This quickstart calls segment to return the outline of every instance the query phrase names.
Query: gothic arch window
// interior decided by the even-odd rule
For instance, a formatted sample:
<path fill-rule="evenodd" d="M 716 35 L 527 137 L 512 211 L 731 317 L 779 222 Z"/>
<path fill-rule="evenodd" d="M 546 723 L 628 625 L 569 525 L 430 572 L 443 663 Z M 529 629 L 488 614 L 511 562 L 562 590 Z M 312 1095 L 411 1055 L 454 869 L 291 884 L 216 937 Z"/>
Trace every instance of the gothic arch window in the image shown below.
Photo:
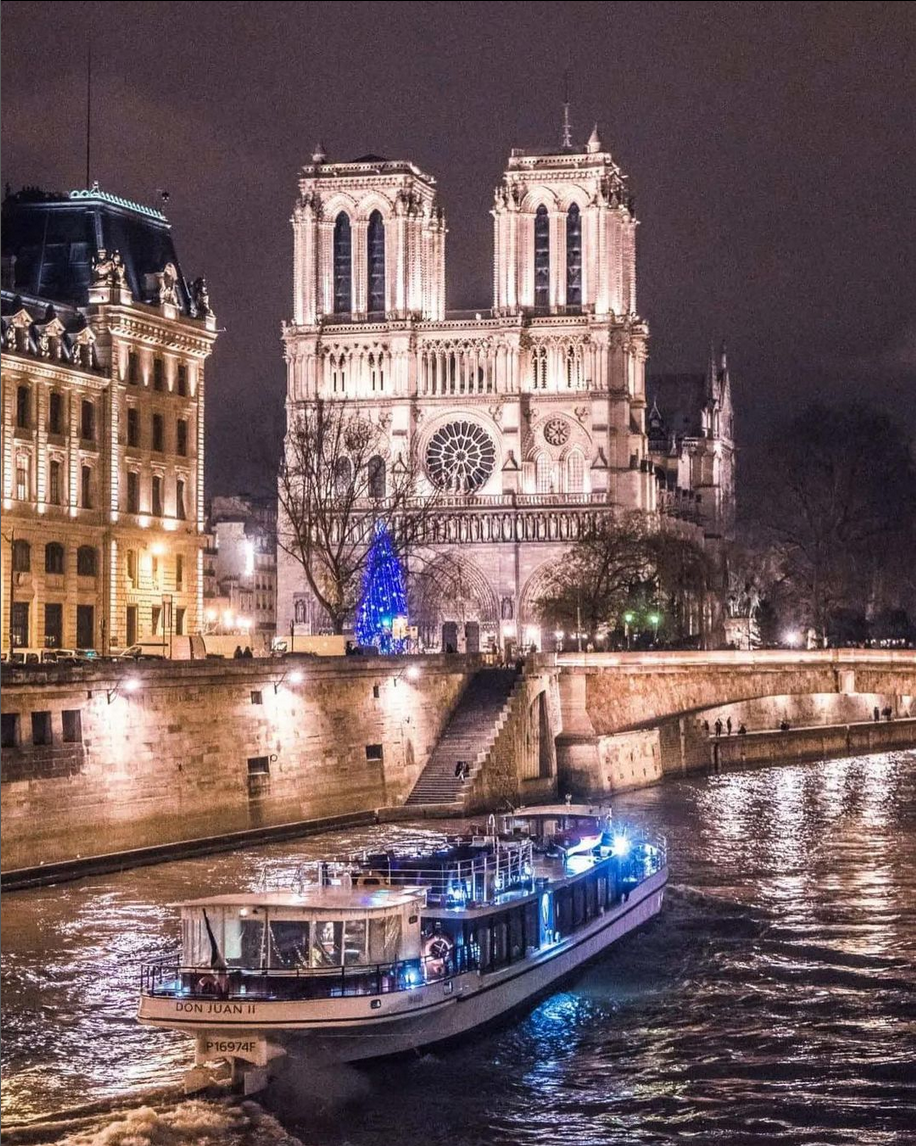
<path fill-rule="evenodd" d="M 550 270 L 550 251 L 549 218 L 547 208 L 543 204 L 537 208 L 534 221 L 534 303 L 535 307 L 549 307 Z"/>
<path fill-rule="evenodd" d="M 568 493 L 580 493 L 584 491 L 584 458 L 580 450 L 574 449 L 566 457 L 566 485 Z"/>
<path fill-rule="evenodd" d="M 546 389 L 547 385 L 547 350 L 544 346 L 533 350 L 532 355 L 532 360 L 533 368 L 532 377 L 533 389 Z"/>
<path fill-rule="evenodd" d="M 536 486 L 536 490 L 538 494 L 546 494 L 551 492 L 551 485 L 552 467 L 551 460 L 548 455 L 542 453 L 537 455 L 535 466 Z"/>
<path fill-rule="evenodd" d="M 578 205 L 573 203 L 568 210 L 566 220 L 566 301 L 569 306 L 580 306 L 582 302 L 582 239 L 581 216 Z"/>
<path fill-rule="evenodd" d="M 352 466 L 348 457 L 339 457 L 335 463 L 334 470 L 335 491 L 337 496 L 342 497 L 347 495 L 351 485 L 352 479 Z"/>
<path fill-rule="evenodd" d="M 345 212 L 340 212 L 335 222 L 333 240 L 333 262 L 334 314 L 350 313 L 352 306 L 351 226 L 349 218 Z"/>
<path fill-rule="evenodd" d="M 376 210 L 371 213 L 368 223 L 368 312 L 373 313 L 383 313 L 385 309 L 385 226 L 380 212 Z"/>
<path fill-rule="evenodd" d="M 383 499 L 386 495 L 386 467 L 384 459 L 378 455 L 369 458 L 368 467 L 368 494 L 371 499 Z"/>

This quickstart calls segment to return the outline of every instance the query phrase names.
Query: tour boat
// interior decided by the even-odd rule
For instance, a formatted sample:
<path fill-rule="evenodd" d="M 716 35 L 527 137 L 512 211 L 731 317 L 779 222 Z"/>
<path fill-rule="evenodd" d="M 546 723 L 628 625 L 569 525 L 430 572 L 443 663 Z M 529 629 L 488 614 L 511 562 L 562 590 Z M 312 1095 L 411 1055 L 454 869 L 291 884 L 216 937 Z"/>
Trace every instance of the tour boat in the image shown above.
<path fill-rule="evenodd" d="M 462 1035 L 544 993 L 557 981 L 660 912 L 667 876 L 666 841 L 613 819 L 607 809 L 568 803 L 517 810 L 437 850 L 414 856 L 389 852 L 315 865 L 314 878 L 291 890 L 217 895 L 180 903 L 182 942 L 180 958 L 143 965 L 138 1021 L 183 1031 L 196 1039 L 196 1066 L 184 1080 L 189 1092 L 227 1074 L 249 1094 L 263 1087 L 277 1070 L 356 1061 L 401 1053 Z"/>

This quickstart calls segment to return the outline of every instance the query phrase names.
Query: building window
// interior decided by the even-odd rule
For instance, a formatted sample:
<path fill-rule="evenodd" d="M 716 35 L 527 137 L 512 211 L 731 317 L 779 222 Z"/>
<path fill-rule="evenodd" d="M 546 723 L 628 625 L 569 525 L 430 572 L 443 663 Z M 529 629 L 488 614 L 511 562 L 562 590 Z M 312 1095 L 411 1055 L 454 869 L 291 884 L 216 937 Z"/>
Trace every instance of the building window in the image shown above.
<path fill-rule="evenodd" d="M 371 213 L 368 224 L 368 311 L 372 313 L 383 313 L 385 309 L 385 226 L 380 212 L 376 210 Z"/>
<path fill-rule="evenodd" d="M 534 228 L 534 306 L 545 307 L 549 306 L 550 283 L 550 251 L 549 218 L 547 208 L 542 204 L 535 213 Z"/>
<path fill-rule="evenodd" d="M 162 452 L 164 448 L 164 420 L 162 415 L 155 412 L 152 416 L 152 449 L 158 452 Z"/>
<path fill-rule="evenodd" d="M 52 745 L 53 741 L 51 717 L 50 710 L 31 713 L 32 737 L 32 743 L 36 746 Z"/>
<path fill-rule="evenodd" d="M 17 539 L 12 542 L 12 567 L 14 572 L 21 573 L 30 572 L 30 544 L 26 541 L 21 539 Z"/>
<path fill-rule="evenodd" d="M 539 494 L 551 493 L 551 470 L 552 468 L 550 458 L 544 454 L 538 454 L 536 461 L 536 489 Z"/>
<path fill-rule="evenodd" d="M 86 441 L 94 442 L 96 434 L 95 419 L 95 407 L 92 402 L 84 400 L 81 404 L 81 438 Z"/>
<path fill-rule="evenodd" d="M 18 747 L 19 741 L 19 713 L 3 713 L 0 719 L 0 727 L 2 727 L 2 741 L 0 741 L 1 748 L 14 748 Z"/>
<path fill-rule="evenodd" d="M 179 456 L 187 456 L 188 452 L 188 423 L 186 419 L 180 419 L 177 421 L 176 434 L 176 451 Z"/>
<path fill-rule="evenodd" d="M 64 567 L 65 554 L 64 547 L 59 543 L 55 542 L 51 542 L 45 545 L 45 574 L 64 574 Z"/>
<path fill-rule="evenodd" d="M 582 304 L 582 247 L 581 214 L 578 206 L 574 203 L 570 207 L 567 213 L 566 224 L 566 300 L 568 305 L 577 306 Z"/>
<path fill-rule="evenodd" d="M 127 471 L 127 484 L 126 488 L 127 496 L 127 512 L 135 514 L 140 513 L 140 499 L 139 494 L 140 476 L 138 472 L 134 471 Z"/>
<path fill-rule="evenodd" d="M 571 493 L 584 492 L 584 456 L 577 450 L 573 450 L 568 455 L 566 461 L 567 491 Z"/>
<path fill-rule="evenodd" d="M 98 551 L 93 546 L 79 546 L 77 553 L 77 572 L 79 576 L 94 577 L 97 575 L 98 562 Z"/>
<path fill-rule="evenodd" d="M 185 481 L 179 478 L 176 482 L 176 517 L 180 520 L 186 520 L 185 495 Z"/>
<path fill-rule="evenodd" d="M 66 743 L 82 743 L 81 714 L 81 710 L 62 710 L 62 740 Z"/>
<path fill-rule="evenodd" d="M 49 397 L 49 433 L 56 435 L 62 435 L 64 432 L 64 398 L 62 394 L 52 391 Z"/>
<path fill-rule="evenodd" d="M 333 242 L 334 304 L 334 313 L 351 313 L 351 230 L 349 217 L 342 211 L 337 217 L 334 228 Z"/>
<path fill-rule="evenodd" d="M 162 516 L 163 511 L 162 502 L 162 477 L 158 475 L 153 475 L 151 488 L 152 490 L 151 511 L 154 516 Z"/>
<path fill-rule="evenodd" d="M 380 761 L 383 759 L 383 748 L 382 744 L 367 744 L 365 747 L 365 755 L 367 760 Z"/>
<path fill-rule="evenodd" d="M 263 705 L 263 693 L 259 690 L 252 690 L 250 693 L 251 703 L 255 705 Z"/>
<path fill-rule="evenodd" d="M 376 454 L 368 461 L 368 494 L 371 499 L 383 499 L 386 495 L 386 467 L 384 459 Z"/>
<path fill-rule="evenodd" d="M 59 603 L 47 603 L 44 609 L 44 647 L 52 649 L 61 648 L 63 643 L 63 606 Z"/>
<path fill-rule="evenodd" d="M 140 366 L 138 353 L 130 351 L 128 355 L 128 382 L 135 385 L 140 383 Z"/>
<path fill-rule="evenodd" d="M 137 583 L 137 554 L 136 550 L 128 550 L 126 557 L 126 570 L 128 579 L 131 583 L 132 587 L 136 587 Z"/>
<path fill-rule="evenodd" d="M 129 406 L 127 412 L 127 445 L 133 447 L 139 447 L 141 434 L 140 425 L 140 416 L 139 409 L 134 406 Z"/>
<path fill-rule="evenodd" d="M 94 623 L 95 609 L 93 605 L 77 605 L 77 647 L 81 649 L 92 649 L 95 644 L 95 627 Z"/>
<path fill-rule="evenodd" d="M 153 389 L 161 392 L 164 388 L 164 364 L 161 358 L 157 357 L 153 359 Z"/>
<path fill-rule="evenodd" d="M 92 508 L 92 471 L 91 467 L 85 465 L 81 467 L 81 503 L 83 508 Z"/>
<path fill-rule="evenodd" d="M 179 363 L 177 369 L 176 389 L 179 396 L 186 397 L 188 392 L 188 388 L 187 365 L 183 363 Z"/>
<path fill-rule="evenodd" d="M 17 391 L 16 424 L 17 428 L 24 429 L 29 428 L 30 421 L 29 417 L 30 409 L 30 389 L 26 386 L 18 386 Z"/>
<path fill-rule="evenodd" d="M 138 630 L 138 609 L 136 605 L 128 605 L 126 609 L 126 636 L 127 646 L 129 647 L 135 644 L 137 640 Z"/>
<path fill-rule="evenodd" d="M 186 608 L 182 607 L 178 607 L 175 611 L 175 626 L 174 631 L 176 635 L 184 635 Z"/>
<path fill-rule="evenodd" d="M 48 499 L 50 504 L 57 505 L 61 505 L 61 486 L 62 466 L 60 462 L 52 459 L 49 463 Z"/>
<path fill-rule="evenodd" d="M 183 555 L 180 554 L 176 555 L 175 568 L 175 584 L 176 590 L 182 590 L 184 586 L 184 562 Z"/>
<path fill-rule="evenodd" d="M 532 387 L 534 390 L 547 388 L 547 351 L 545 347 L 533 349 L 532 356 Z"/>
<path fill-rule="evenodd" d="M 154 586 L 157 590 L 160 586 L 159 579 L 159 559 L 156 555 L 151 558 L 151 579 Z"/>
<path fill-rule="evenodd" d="M 28 647 L 29 641 L 29 604 L 25 602 L 13 602 L 11 606 L 10 623 L 10 642 L 12 647 Z"/>
<path fill-rule="evenodd" d="M 348 457 L 341 457 L 337 459 L 334 468 L 336 493 L 338 497 L 346 497 L 350 489 L 352 481 L 352 466 Z"/>
<path fill-rule="evenodd" d="M 29 463 L 27 458 L 20 455 L 17 459 L 16 476 L 16 480 L 17 498 L 22 501 L 28 500 L 29 492 Z"/>

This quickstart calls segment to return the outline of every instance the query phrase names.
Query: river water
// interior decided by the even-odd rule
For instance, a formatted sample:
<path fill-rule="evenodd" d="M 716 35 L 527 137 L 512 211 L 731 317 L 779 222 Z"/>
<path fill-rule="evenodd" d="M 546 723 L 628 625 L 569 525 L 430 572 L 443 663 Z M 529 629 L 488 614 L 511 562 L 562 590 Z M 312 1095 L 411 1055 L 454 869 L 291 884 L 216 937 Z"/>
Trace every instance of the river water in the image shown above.
<path fill-rule="evenodd" d="M 474 1146 L 501 1144 L 575 1146 L 676 1142 L 901 1146 L 916 1139 L 916 754 L 911 752 L 677 780 L 618 798 L 614 811 L 668 834 L 672 852 L 669 891 L 661 918 L 619 945 L 525 1015 L 436 1053 L 303 1080 L 301 1090 L 268 1098 L 279 1124 L 251 1103 L 242 1111 L 177 1100 L 172 1090 L 191 1058 L 191 1041 L 170 1032 L 141 1029 L 133 1022 L 138 961 L 172 949 L 176 923 L 168 903 L 188 896 L 291 882 L 298 863 L 318 855 L 437 836 L 441 824 L 363 829 L 147 868 L 3 897 L 3 1125 L 9 1141 L 155 1144 L 303 1142 L 306 1146 Z M 17 1131 L 14 1124 L 60 1114 L 57 1124 Z"/>

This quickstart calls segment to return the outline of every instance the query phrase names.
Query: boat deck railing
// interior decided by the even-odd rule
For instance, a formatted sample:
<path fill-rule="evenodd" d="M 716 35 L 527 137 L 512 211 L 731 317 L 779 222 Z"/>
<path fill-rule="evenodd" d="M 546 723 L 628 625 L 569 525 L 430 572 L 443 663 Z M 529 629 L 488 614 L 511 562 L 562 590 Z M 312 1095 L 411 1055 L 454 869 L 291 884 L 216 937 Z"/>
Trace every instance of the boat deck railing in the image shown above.
<path fill-rule="evenodd" d="M 177 960 L 163 960 L 142 964 L 141 969 L 141 994 L 155 998 L 176 998 L 209 1002 L 220 1000 L 239 1002 L 302 1000 L 388 994 L 412 989 L 479 968 L 476 950 L 466 946 L 452 948 L 446 957 L 427 956 L 383 964 L 346 966 L 333 968 L 298 968 L 293 970 L 276 968 L 242 968 L 214 969 L 181 965 Z"/>
<path fill-rule="evenodd" d="M 383 864 L 368 861 L 356 877 L 360 886 L 371 886 L 375 881 L 393 884 L 416 884 L 429 888 L 429 901 L 449 905 L 489 902 L 507 889 L 531 884 L 533 877 L 533 848 L 531 839 L 502 841 L 490 852 L 466 858 L 444 858 L 439 866 Z"/>

